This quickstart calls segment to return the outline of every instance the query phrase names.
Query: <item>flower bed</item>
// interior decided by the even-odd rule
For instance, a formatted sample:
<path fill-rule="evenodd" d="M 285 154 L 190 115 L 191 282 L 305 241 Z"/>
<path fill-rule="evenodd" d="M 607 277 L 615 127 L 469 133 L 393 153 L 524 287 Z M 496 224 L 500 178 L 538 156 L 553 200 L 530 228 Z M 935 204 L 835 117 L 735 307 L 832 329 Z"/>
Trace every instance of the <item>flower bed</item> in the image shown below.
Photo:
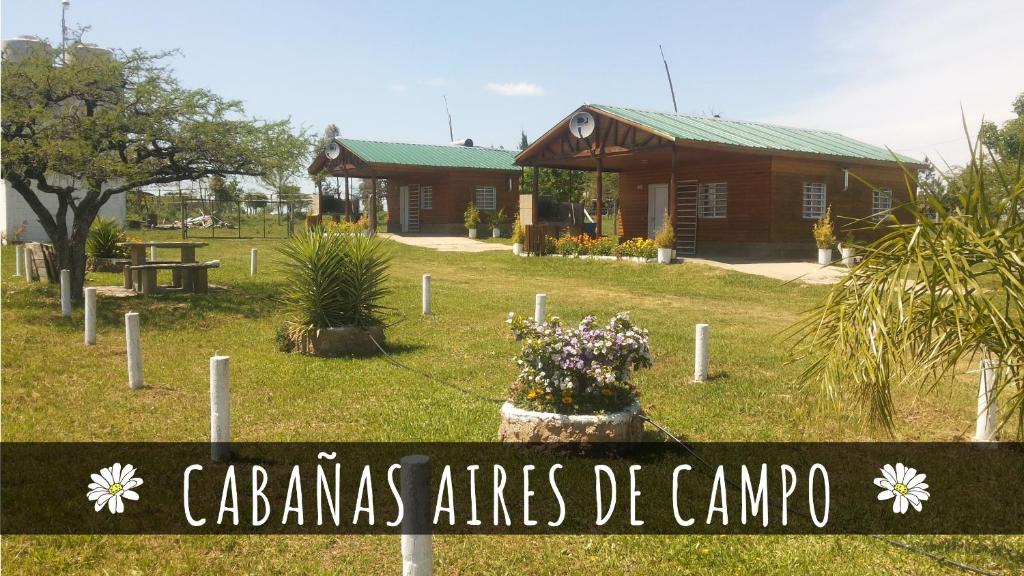
<path fill-rule="evenodd" d="M 523 342 L 522 350 L 515 360 L 521 370 L 509 392 L 509 399 L 516 407 L 528 410 L 566 414 L 598 414 L 622 410 L 637 400 L 637 391 L 631 380 L 633 370 L 651 366 L 647 331 L 633 325 L 627 313 L 618 313 L 603 327 L 597 326 L 594 316 L 585 317 L 577 327 L 564 326 L 558 317 L 540 324 L 511 313 L 507 321 L 517 339 Z"/>
<path fill-rule="evenodd" d="M 634 238 L 618 244 L 614 238 L 606 237 L 594 238 L 587 235 L 573 236 L 567 234 L 557 238 L 549 236 L 545 238 L 545 254 L 552 256 L 617 260 L 625 260 L 639 262 L 655 262 L 657 255 L 657 246 L 653 240 L 641 238 Z"/>
<path fill-rule="evenodd" d="M 618 313 L 603 327 L 597 326 L 594 316 L 585 317 L 577 327 L 564 326 L 556 316 L 543 324 L 511 313 L 507 321 L 517 339 L 524 342 L 516 361 L 520 371 L 509 391 L 509 400 L 501 408 L 502 421 L 499 430 L 499 440 L 506 442 L 632 442 L 642 440 L 643 426 L 637 391 L 631 379 L 632 370 L 651 366 L 647 331 L 634 326 L 626 313 Z"/>

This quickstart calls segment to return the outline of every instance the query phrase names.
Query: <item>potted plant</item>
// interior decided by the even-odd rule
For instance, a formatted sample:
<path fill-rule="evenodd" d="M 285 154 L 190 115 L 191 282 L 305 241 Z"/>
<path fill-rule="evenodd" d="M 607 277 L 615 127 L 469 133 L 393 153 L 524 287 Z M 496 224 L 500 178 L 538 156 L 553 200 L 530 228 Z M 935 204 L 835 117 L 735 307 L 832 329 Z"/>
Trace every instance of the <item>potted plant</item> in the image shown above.
<path fill-rule="evenodd" d="M 599 326 L 593 316 L 585 317 L 578 326 L 566 326 L 556 316 L 542 323 L 512 313 L 507 320 L 515 337 L 524 344 L 516 360 L 519 372 L 501 409 L 500 439 L 505 442 L 627 442 L 642 440 L 643 428 L 637 390 L 630 378 L 634 370 L 652 366 L 647 331 L 634 326 L 627 313 L 616 314 L 605 327 Z"/>
<path fill-rule="evenodd" d="M 114 218 L 97 217 L 89 230 L 86 242 L 87 268 L 92 271 L 103 272 L 122 272 L 125 265 L 130 263 L 128 257 L 127 249 L 119 244 L 127 241 L 126 234 Z"/>
<path fill-rule="evenodd" d="M 480 211 L 476 208 L 475 203 L 470 202 L 464 213 L 464 224 L 468 231 L 468 237 L 473 239 L 477 238 L 477 228 L 481 220 Z"/>
<path fill-rule="evenodd" d="M 281 350 L 328 357 L 377 354 L 384 341 L 384 318 L 386 310 L 381 300 L 390 292 L 387 283 L 390 255 L 383 240 L 331 229 L 311 228 L 297 233 L 278 250 L 285 258 L 285 287 L 282 299 L 289 316 L 278 338 Z"/>
<path fill-rule="evenodd" d="M 492 227 L 492 238 L 500 238 L 502 229 L 507 223 L 507 217 L 503 207 L 492 213 L 490 219 L 490 223 Z"/>
<path fill-rule="evenodd" d="M 814 238 L 818 249 L 818 264 L 823 266 L 831 264 L 833 249 L 836 243 L 836 239 L 833 226 L 831 219 L 831 207 L 829 206 L 823 216 L 815 222 L 812 229 Z"/>
<path fill-rule="evenodd" d="M 675 237 L 669 213 L 666 209 L 663 216 L 663 223 L 656 235 L 655 240 L 657 247 L 657 259 L 659 264 L 669 264 L 673 257 L 673 250 L 675 246 Z"/>
<path fill-rule="evenodd" d="M 854 246 L 855 239 L 852 232 L 847 232 L 843 242 L 839 246 L 843 264 L 848 267 L 852 267 L 854 264 L 856 250 Z"/>
<path fill-rule="evenodd" d="M 525 234 L 518 215 L 517 215 L 513 223 L 512 232 L 513 251 L 514 255 L 519 256 L 523 253 L 523 243 L 525 238 Z"/>

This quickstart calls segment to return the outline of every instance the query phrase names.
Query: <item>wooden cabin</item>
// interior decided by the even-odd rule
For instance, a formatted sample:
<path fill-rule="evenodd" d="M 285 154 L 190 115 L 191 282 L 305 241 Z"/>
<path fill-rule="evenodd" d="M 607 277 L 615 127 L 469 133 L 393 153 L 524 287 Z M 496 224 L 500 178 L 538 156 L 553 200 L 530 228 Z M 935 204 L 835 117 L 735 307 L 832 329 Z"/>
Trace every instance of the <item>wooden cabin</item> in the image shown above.
<path fill-rule="evenodd" d="M 756 257 L 791 256 L 809 257 L 815 252 L 811 226 L 830 205 L 840 240 L 849 228 L 862 240 L 878 234 L 868 229 L 878 220 L 912 198 L 916 171 L 925 167 L 919 161 L 831 132 L 597 105 L 583 105 L 516 156 L 518 165 L 619 173 L 619 203 L 623 238 L 644 237 L 653 238 L 667 212 L 673 223 L 679 255 L 736 255 Z M 584 139 L 570 132 L 570 123 L 578 112 L 590 113 L 594 132 Z M 535 178 L 532 193 L 540 192 Z"/>
<path fill-rule="evenodd" d="M 511 220 L 518 208 L 518 190 L 521 168 L 514 162 L 516 151 L 472 146 L 471 140 L 461 145 L 430 145 L 346 139 L 338 139 L 341 149 L 337 158 L 331 161 L 322 152 L 308 169 L 312 175 L 325 168 L 333 176 L 348 178 L 361 178 L 375 181 L 386 180 L 388 216 L 388 231 L 398 233 L 417 233 L 466 234 L 462 215 L 472 201 L 483 214 L 503 209 Z"/>

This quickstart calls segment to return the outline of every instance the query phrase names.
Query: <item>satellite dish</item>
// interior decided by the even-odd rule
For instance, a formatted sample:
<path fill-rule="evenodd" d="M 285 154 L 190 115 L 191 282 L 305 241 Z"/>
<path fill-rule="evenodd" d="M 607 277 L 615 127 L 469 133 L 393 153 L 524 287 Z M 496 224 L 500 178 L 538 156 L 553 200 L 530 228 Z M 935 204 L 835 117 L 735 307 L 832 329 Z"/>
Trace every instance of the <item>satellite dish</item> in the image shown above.
<path fill-rule="evenodd" d="M 573 115 L 569 122 L 569 130 L 572 135 L 581 139 L 586 138 L 593 134 L 596 124 L 594 117 L 589 112 L 581 111 Z"/>
<path fill-rule="evenodd" d="M 336 159 L 340 156 L 341 152 L 341 147 L 338 142 L 333 140 L 328 143 L 325 149 L 325 154 L 328 158 L 332 160 Z"/>

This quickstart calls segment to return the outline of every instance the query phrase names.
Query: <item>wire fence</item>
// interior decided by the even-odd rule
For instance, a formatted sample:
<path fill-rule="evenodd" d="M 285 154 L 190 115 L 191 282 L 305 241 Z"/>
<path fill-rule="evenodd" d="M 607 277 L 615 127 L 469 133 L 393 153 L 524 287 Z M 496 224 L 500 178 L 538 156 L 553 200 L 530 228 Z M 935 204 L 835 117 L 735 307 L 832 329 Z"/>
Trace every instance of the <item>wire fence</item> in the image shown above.
<path fill-rule="evenodd" d="M 128 228 L 140 229 L 177 230 L 183 238 L 288 238 L 303 223 L 308 212 L 308 201 L 259 200 L 255 201 L 221 201 L 171 197 L 166 196 L 146 198 L 129 206 Z"/>

